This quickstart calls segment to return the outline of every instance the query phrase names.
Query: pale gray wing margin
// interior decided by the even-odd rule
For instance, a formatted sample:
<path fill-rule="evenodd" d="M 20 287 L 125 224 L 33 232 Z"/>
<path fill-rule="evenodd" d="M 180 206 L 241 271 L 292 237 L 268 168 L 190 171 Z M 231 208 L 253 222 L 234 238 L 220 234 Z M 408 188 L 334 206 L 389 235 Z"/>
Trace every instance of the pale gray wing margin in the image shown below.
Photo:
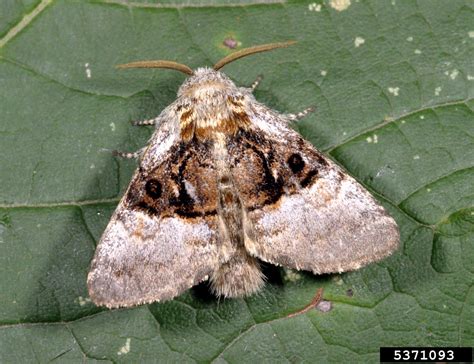
<path fill-rule="evenodd" d="M 169 300 L 203 280 L 214 270 L 217 264 L 217 255 L 215 230 L 210 227 L 208 222 L 204 221 L 191 224 L 179 218 L 166 218 L 159 220 L 140 211 L 125 210 L 122 214 L 113 216 L 98 246 L 88 278 L 89 293 L 94 303 L 111 307 L 130 306 L 157 301 Z"/>

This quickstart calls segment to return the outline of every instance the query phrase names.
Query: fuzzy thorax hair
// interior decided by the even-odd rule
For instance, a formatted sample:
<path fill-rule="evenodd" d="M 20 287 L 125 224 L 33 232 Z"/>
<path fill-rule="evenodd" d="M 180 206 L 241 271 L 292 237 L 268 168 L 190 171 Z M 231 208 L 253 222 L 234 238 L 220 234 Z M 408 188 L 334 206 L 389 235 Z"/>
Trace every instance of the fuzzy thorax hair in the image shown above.
<path fill-rule="evenodd" d="M 231 80 L 224 74 L 211 68 L 205 67 L 201 67 L 196 69 L 192 75 L 186 79 L 184 83 L 180 87 L 178 91 L 178 97 L 182 96 L 200 98 L 211 97 L 223 90 L 236 90 L 237 88 L 233 81 Z"/>

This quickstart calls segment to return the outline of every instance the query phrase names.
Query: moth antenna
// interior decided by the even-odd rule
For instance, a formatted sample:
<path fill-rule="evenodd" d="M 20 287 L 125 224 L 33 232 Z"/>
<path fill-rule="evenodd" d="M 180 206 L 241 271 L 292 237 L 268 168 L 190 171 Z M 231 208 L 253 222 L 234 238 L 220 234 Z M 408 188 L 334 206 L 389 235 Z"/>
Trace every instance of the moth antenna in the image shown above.
<path fill-rule="evenodd" d="M 285 48 L 298 42 L 295 41 L 288 41 L 284 42 L 265 44 L 257 46 L 246 48 L 236 52 L 232 53 L 219 61 L 215 64 L 213 68 L 217 71 L 227 64 L 232 62 L 238 59 L 252 54 L 269 51 L 278 48 Z"/>
<path fill-rule="evenodd" d="M 183 64 L 178 63 L 173 61 L 161 60 L 154 61 L 139 61 L 123 64 L 118 65 L 115 67 L 120 69 L 135 68 L 160 68 L 173 69 L 184 73 L 189 75 L 193 75 L 194 71 L 189 67 Z"/>

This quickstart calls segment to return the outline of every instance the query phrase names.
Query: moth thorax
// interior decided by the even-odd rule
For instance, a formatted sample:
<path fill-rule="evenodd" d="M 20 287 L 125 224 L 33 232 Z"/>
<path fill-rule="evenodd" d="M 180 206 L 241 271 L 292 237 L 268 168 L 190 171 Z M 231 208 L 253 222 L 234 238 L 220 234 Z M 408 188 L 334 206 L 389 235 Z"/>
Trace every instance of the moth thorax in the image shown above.
<path fill-rule="evenodd" d="M 194 99 L 199 102 L 199 101 L 204 102 L 209 101 L 217 96 L 222 93 L 225 92 L 226 88 L 221 82 L 215 81 L 207 81 L 207 82 L 192 84 L 187 87 L 184 91 L 183 89 L 183 95 Z"/>
<path fill-rule="evenodd" d="M 209 89 L 204 89 L 194 94 L 202 97 L 191 97 L 188 103 L 189 107 L 185 110 L 183 109 L 180 116 L 181 135 L 183 139 L 188 140 L 193 137 L 200 139 L 207 139 L 211 138 L 215 139 L 217 133 L 222 133 L 226 135 L 235 135 L 239 130 L 247 128 L 250 123 L 250 120 L 245 107 L 245 98 L 243 95 L 236 93 L 229 94 L 226 90 L 222 89 L 210 91 Z M 203 96 L 206 92 L 210 92 L 208 96 Z"/>
<path fill-rule="evenodd" d="M 235 85 L 227 76 L 220 72 L 209 68 L 199 68 L 195 70 L 193 75 L 187 79 L 181 86 L 178 92 L 178 96 L 194 97 L 207 96 L 216 91 L 228 90 L 236 87 Z"/>

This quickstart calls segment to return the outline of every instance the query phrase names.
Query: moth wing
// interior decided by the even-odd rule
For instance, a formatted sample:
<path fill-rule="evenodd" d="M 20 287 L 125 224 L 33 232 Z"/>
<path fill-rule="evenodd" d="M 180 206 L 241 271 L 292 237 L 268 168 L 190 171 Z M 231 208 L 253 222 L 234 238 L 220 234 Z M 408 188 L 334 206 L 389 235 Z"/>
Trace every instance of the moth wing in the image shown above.
<path fill-rule="evenodd" d="M 256 111 L 251 130 L 241 134 L 237 143 L 231 143 L 232 169 L 235 183 L 244 205 L 245 215 L 245 247 L 251 254 L 271 263 L 297 269 L 308 270 L 318 274 L 353 270 L 374 261 L 378 261 L 392 253 L 398 247 L 399 235 L 397 224 L 365 189 L 338 166 L 319 152 L 315 148 L 287 126 L 287 120 L 262 106 Z M 262 171 L 261 175 L 254 171 Z"/>
<path fill-rule="evenodd" d="M 89 294 L 95 304 L 110 307 L 130 306 L 171 299 L 192 286 L 207 278 L 217 265 L 216 222 L 216 206 L 215 197 L 210 193 L 215 183 L 215 169 L 208 159 L 206 165 L 202 164 L 208 153 L 202 146 L 180 142 L 174 124 L 164 124 L 156 131 L 146 152 L 124 196 L 120 202 L 97 247 L 88 277 Z"/>

